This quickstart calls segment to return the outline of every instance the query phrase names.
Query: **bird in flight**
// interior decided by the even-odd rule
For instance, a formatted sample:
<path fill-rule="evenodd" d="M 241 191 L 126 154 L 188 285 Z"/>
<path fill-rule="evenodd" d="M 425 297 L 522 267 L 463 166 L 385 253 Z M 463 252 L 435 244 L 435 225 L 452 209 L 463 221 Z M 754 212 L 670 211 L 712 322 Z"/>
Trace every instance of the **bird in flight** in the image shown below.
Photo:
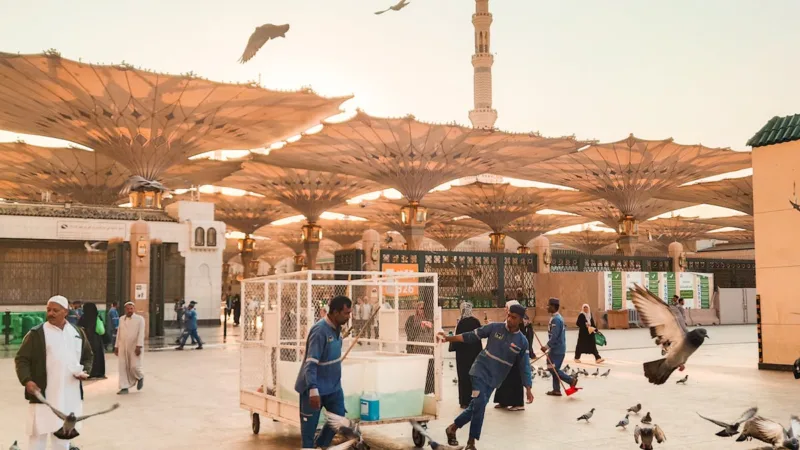
<path fill-rule="evenodd" d="M 376 15 L 379 15 L 389 11 L 399 11 L 404 8 L 410 4 L 411 3 L 406 0 L 401 0 L 401 1 L 385 10 L 375 12 Z"/>
<path fill-rule="evenodd" d="M 116 403 L 107 409 L 96 413 L 76 417 L 74 413 L 65 414 L 52 406 L 47 401 L 40 391 L 36 391 L 35 395 L 38 401 L 50 408 L 54 414 L 64 422 L 61 428 L 55 432 L 53 434 L 60 439 L 67 440 L 73 439 L 79 435 L 78 431 L 74 428 L 78 421 L 79 422 L 87 419 L 93 416 L 104 414 L 119 408 L 119 403 Z"/>
<path fill-rule="evenodd" d="M 252 59 L 265 43 L 272 39 L 279 37 L 285 37 L 290 28 L 289 24 L 280 25 L 266 24 L 256 28 L 250 37 L 247 45 L 239 61 L 240 63 L 244 63 Z"/>

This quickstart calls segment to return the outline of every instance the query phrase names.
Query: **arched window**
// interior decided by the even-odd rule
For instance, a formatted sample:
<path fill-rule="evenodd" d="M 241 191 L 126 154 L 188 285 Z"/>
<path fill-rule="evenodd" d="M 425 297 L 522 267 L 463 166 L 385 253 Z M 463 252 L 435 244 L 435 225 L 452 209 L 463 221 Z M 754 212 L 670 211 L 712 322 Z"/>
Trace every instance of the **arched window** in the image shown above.
<path fill-rule="evenodd" d="M 195 246 L 199 247 L 200 246 L 205 246 L 205 232 L 204 228 L 200 227 L 198 227 L 195 231 Z"/>
<path fill-rule="evenodd" d="M 207 230 L 206 235 L 206 242 L 207 246 L 212 247 L 216 247 L 217 245 L 217 233 L 215 228 L 211 227 Z"/>

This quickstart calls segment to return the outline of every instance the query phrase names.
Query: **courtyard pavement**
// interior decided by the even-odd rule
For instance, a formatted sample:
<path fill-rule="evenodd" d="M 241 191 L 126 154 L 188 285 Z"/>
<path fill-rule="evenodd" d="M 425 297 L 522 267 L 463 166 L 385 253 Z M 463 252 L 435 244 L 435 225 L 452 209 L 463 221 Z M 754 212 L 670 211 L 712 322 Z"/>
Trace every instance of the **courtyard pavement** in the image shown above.
<path fill-rule="evenodd" d="M 799 414 L 800 384 L 788 373 L 758 371 L 755 326 L 723 326 L 709 328 L 710 340 L 692 357 L 684 373 L 676 373 L 664 386 L 649 385 L 642 374 L 641 362 L 660 357 L 646 330 L 604 330 L 610 345 L 601 350 L 607 361 L 602 367 L 612 369 L 608 379 L 584 378 L 579 386 L 586 388 L 572 397 L 555 398 L 544 395 L 552 383 L 537 377 L 534 383 L 535 402 L 522 413 L 488 409 L 479 448 L 483 450 L 513 447 L 523 449 L 635 449 L 633 427 L 648 410 L 656 423 L 663 428 L 669 440 L 655 449 L 704 449 L 755 448 L 757 443 L 740 443 L 713 435 L 719 429 L 698 417 L 696 411 L 717 419 L 734 419 L 749 406 L 758 405 L 761 414 L 787 425 L 790 414 Z M 124 397 L 117 397 L 117 361 L 113 355 L 106 355 L 108 379 L 85 384 L 87 413 L 118 401 L 123 405 L 118 411 L 86 421 L 81 436 L 73 442 L 84 450 L 141 449 L 248 449 L 295 450 L 299 448 L 299 429 L 262 419 L 261 434 L 252 435 L 248 413 L 238 408 L 239 351 L 234 338 L 225 345 L 219 341 L 208 349 L 179 352 L 168 350 L 146 352 L 144 363 L 146 374 L 144 390 Z M 5 449 L 17 438 L 26 450 L 27 439 L 24 435 L 28 406 L 24 401 L 22 387 L 16 382 L 12 359 L 2 359 L 0 390 L 0 449 Z M 433 435 L 444 440 L 444 429 L 458 412 L 455 369 L 448 366 L 454 354 L 445 352 L 441 419 L 428 424 Z M 364 428 L 365 435 L 374 439 L 373 449 L 412 449 L 410 425 L 399 424 Z M 643 403 L 642 415 L 633 415 L 627 431 L 614 426 L 624 416 L 627 408 L 637 403 Z M 576 423 L 576 418 L 593 407 L 597 409 L 590 424 Z M 576 332 L 568 332 L 568 347 L 575 347 Z M 684 374 L 690 375 L 686 386 L 674 384 Z M 468 431 L 461 429 L 458 436 L 465 444 Z M 592 373 L 594 365 L 583 364 Z M 215 330 L 206 330 L 211 339 Z"/>

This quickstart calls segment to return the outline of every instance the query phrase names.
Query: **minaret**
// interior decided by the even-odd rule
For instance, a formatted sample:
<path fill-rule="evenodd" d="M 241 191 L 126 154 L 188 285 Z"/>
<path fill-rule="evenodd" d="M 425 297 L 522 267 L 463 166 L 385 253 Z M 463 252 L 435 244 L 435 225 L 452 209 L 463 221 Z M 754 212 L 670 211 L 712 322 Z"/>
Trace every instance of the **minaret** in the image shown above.
<path fill-rule="evenodd" d="M 493 128 L 497 118 L 497 111 L 492 108 L 492 81 L 491 68 L 493 64 L 493 56 L 490 50 L 490 27 L 493 19 L 489 11 L 488 0 L 476 0 L 476 13 L 471 17 L 475 30 L 475 52 L 471 59 L 474 70 L 474 109 L 469 112 L 469 118 L 474 128 Z"/>

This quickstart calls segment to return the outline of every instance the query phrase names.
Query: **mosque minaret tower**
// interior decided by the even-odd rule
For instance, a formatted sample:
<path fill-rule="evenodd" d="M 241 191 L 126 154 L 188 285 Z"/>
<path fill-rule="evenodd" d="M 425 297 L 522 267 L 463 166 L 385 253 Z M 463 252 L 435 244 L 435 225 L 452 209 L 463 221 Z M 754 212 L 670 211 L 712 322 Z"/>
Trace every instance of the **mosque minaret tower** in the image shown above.
<path fill-rule="evenodd" d="M 476 11 L 472 18 L 475 31 L 475 52 L 471 59 L 474 70 L 474 109 L 469 112 L 469 118 L 474 128 L 493 128 L 497 119 L 497 111 L 492 108 L 492 77 L 491 70 L 494 59 L 490 49 L 490 29 L 492 22 L 492 16 L 489 12 L 488 0 L 476 0 Z"/>

